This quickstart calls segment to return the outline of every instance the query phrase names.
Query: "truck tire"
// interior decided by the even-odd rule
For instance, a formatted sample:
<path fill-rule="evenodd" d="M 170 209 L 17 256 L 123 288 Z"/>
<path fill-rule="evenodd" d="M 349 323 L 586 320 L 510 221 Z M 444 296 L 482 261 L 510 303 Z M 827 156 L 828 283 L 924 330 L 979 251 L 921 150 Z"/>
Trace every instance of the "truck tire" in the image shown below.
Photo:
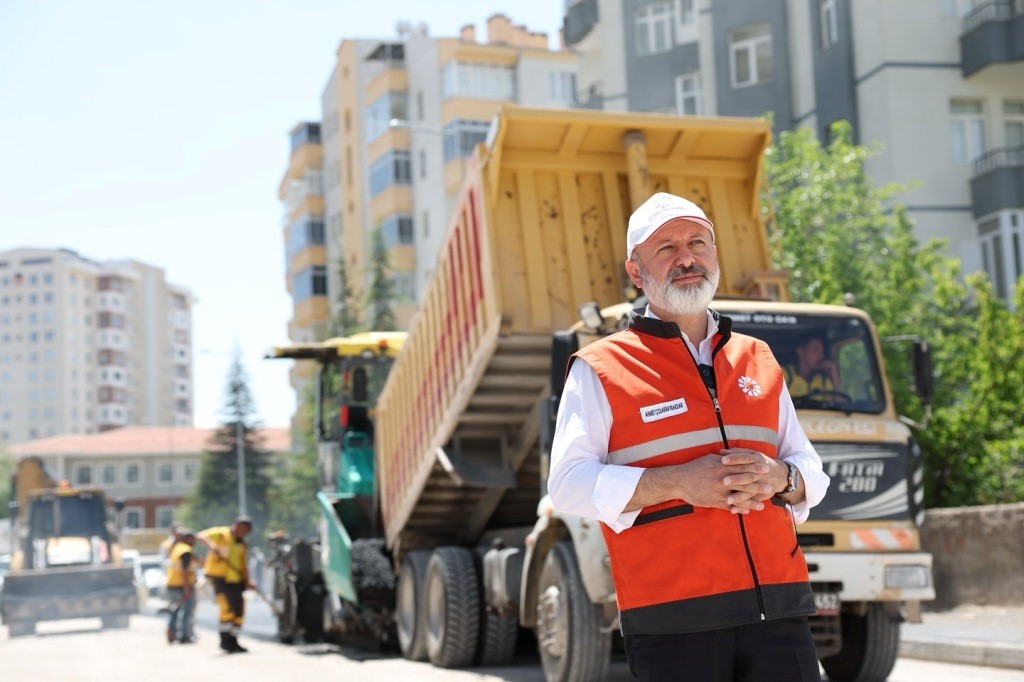
<path fill-rule="evenodd" d="M 427 629 L 427 651 L 429 660 L 436 666 L 448 668 L 463 667 L 472 664 L 476 653 L 480 626 L 480 589 L 472 551 L 459 547 L 441 547 L 434 551 L 428 563 L 426 575 Z"/>
<path fill-rule="evenodd" d="M 610 661 L 611 633 L 601 633 L 602 610 L 600 606 L 591 603 L 584 588 L 573 546 L 568 542 L 558 542 L 545 559 L 541 573 L 538 598 L 537 638 L 545 677 L 548 682 L 592 682 L 604 679 Z"/>
<path fill-rule="evenodd" d="M 884 682 L 893 669 L 898 655 L 900 634 L 900 624 L 891 620 L 885 613 L 883 605 L 879 603 L 870 603 L 864 616 L 845 612 L 841 614 L 842 644 L 838 654 L 822 659 L 821 663 L 830 680 L 834 682 Z"/>
<path fill-rule="evenodd" d="M 477 662 L 481 666 L 496 666 L 508 663 L 514 655 L 518 637 L 518 618 L 515 613 L 503 614 L 491 608 L 484 606 L 481 619 L 480 648 Z"/>
<path fill-rule="evenodd" d="M 425 661 L 427 657 L 427 612 L 425 592 L 426 574 L 430 553 L 425 551 L 415 551 L 407 554 L 403 559 L 397 579 L 396 612 L 395 616 L 399 646 L 404 658 L 414 661 Z"/>

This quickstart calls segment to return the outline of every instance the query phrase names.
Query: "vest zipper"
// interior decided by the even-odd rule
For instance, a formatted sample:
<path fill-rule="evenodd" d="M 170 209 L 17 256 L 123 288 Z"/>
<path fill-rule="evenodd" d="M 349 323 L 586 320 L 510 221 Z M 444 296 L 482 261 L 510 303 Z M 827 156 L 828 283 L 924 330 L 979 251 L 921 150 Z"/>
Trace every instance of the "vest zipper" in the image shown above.
<path fill-rule="evenodd" d="M 766 620 L 766 616 L 762 591 L 750 549 L 742 514 L 737 514 L 744 548 L 754 585 L 761 622 Z M 720 431 L 725 449 L 730 447 L 722 416 L 720 404 L 717 397 L 717 380 L 713 375 L 712 382 L 703 382 L 713 403 Z M 685 346 L 685 342 L 680 339 L 684 344 L 684 350 L 694 364 L 699 374 L 701 374 L 701 367 L 697 360 Z M 714 376 L 714 358 L 722 343 L 712 351 L 712 360 L 711 371 Z"/>

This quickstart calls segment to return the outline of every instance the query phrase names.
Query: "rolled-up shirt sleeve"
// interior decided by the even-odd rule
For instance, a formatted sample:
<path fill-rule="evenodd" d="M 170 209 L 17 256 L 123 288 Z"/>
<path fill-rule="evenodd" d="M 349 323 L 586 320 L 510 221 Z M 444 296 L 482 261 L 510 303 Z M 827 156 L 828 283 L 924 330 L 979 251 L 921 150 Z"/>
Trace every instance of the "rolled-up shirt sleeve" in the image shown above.
<path fill-rule="evenodd" d="M 644 472 L 643 468 L 607 464 L 608 440 L 612 421 L 611 410 L 603 387 L 595 371 L 584 360 L 577 360 L 571 366 L 558 409 L 548 480 L 548 490 L 553 506 L 559 511 L 602 521 L 617 533 L 631 527 L 640 510 L 623 512 Z"/>
<path fill-rule="evenodd" d="M 824 497 L 830 482 L 828 475 L 824 473 L 820 457 L 807 437 L 797 418 L 797 414 L 787 387 L 783 384 L 783 389 L 780 395 L 779 438 L 778 457 L 783 461 L 791 463 L 799 470 L 805 484 L 805 501 L 791 505 L 796 523 L 802 523 L 807 520 L 811 508 L 817 505 Z"/>

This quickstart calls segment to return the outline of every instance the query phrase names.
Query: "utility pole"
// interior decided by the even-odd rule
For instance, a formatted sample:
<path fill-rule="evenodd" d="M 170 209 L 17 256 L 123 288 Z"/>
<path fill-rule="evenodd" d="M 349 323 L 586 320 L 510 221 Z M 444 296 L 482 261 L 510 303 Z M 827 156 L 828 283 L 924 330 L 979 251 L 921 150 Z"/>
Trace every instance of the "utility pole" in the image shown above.
<path fill-rule="evenodd" d="M 245 453 L 242 418 L 239 413 L 236 423 L 236 451 L 238 475 L 238 489 L 239 515 L 246 515 L 246 484 L 245 461 Z"/>

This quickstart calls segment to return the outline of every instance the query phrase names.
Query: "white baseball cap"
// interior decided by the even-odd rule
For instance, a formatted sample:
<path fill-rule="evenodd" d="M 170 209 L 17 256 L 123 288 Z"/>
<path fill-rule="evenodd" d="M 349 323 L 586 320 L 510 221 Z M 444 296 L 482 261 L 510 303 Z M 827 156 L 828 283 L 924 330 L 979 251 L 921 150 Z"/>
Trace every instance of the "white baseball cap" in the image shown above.
<path fill-rule="evenodd" d="M 633 250 L 636 246 L 645 242 L 667 223 L 680 218 L 690 220 L 706 227 L 711 233 L 713 244 L 715 239 L 714 227 L 701 208 L 694 203 L 684 198 L 660 191 L 652 196 L 633 212 L 628 221 L 627 238 L 627 258 L 631 258 Z"/>

